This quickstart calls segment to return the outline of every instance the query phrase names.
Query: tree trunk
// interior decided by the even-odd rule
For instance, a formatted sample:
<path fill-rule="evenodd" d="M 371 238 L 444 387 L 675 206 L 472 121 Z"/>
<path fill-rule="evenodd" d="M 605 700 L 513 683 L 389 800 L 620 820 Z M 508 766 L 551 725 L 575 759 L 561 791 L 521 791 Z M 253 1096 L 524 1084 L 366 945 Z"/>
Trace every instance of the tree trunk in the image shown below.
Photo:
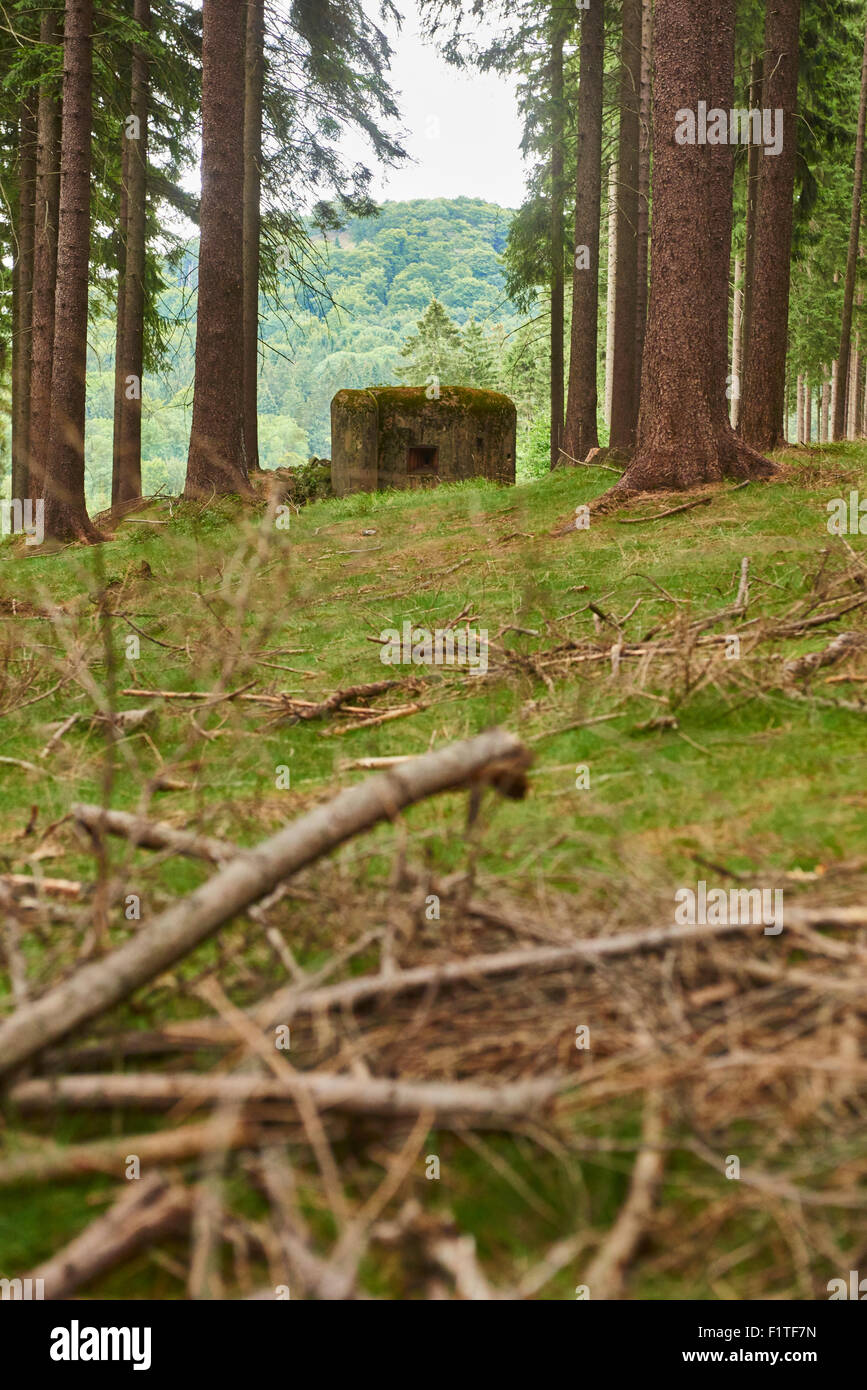
<path fill-rule="evenodd" d="M 53 82 L 42 82 L 38 99 L 32 316 L 32 354 L 30 396 L 30 427 L 29 452 L 31 497 L 43 497 L 49 440 L 57 267 L 57 236 L 60 183 L 61 109 L 59 87 Z M 41 18 L 40 43 L 57 44 L 60 40 L 59 13 L 46 9 Z"/>
<path fill-rule="evenodd" d="M 804 385 L 805 398 L 804 402 L 805 406 L 804 413 L 804 443 L 809 446 L 812 439 L 812 388 L 809 379 L 805 378 Z"/>
<path fill-rule="evenodd" d="M 34 212 L 37 136 L 37 120 L 36 103 L 31 95 L 21 102 L 18 154 L 18 195 L 14 229 L 12 379 L 11 454 L 11 498 L 22 500 L 32 496 L 29 485 L 29 442 L 32 345 L 32 299 L 34 243 Z"/>
<path fill-rule="evenodd" d="M 739 425 L 741 416 L 744 384 L 749 370 L 748 355 L 750 328 L 752 313 L 755 264 L 755 233 L 759 186 L 759 144 L 752 141 L 748 148 L 745 237 L 745 264 L 744 297 L 742 324 L 742 350 L 741 354 L 742 370 L 741 397 L 738 413 Z M 763 62 L 761 57 L 751 59 L 749 93 L 749 108 L 753 110 L 762 109 Z"/>
<path fill-rule="evenodd" d="M 113 509 L 117 504 L 120 484 L 122 423 L 124 392 L 124 334 L 126 255 L 129 203 L 128 189 L 129 177 L 129 143 L 124 132 L 122 139 L 121 169 L 118 202 L 118 222 L 115 234 L 117 283 L 116 292 L 115 353 L 113 412 L 113 442 L 111 504 Z"/>
<path fill-rule="evenodd" d="M 741 287 L 742 261 L 737 257 L 735 261 L 732 325 L 730 420 L 733 428 L 737 429 L 739 416 L 742 369 L 741 359 L 742 345 L 742 327 L 743 291 Z"/>
<path fill-rule="evenodd" d="M 775 156 L 762 151 L 755 239 L 754 281 L 741 426 L 742 438 L 757 450 L 768 451 L 783 443 L 781 424 L 785 384 L 797 130 L 798 47 L 801 0 L 775 0 L 766 10 L 763 106 L 771 111 L 784 111 L 782 149 Z"/>
<path fill-rule="evenodd" d="M 841 382 L 846 380 L 849 363 L 855 281 L 859 250 L 865 133 L 867 121 L 867 26 L 865 36 L 862 59 L 861 82 L 853 182 L 853 190 L 841 329 L 839 360 Z M 846 419 L 843 392 L 838 390 L 834 413 L 833 436 L 834 440 L 842 439 Z"/>
<path fill-rule="evenodd" d="M 60 540 L 99 538 L 87 515 L 84 490 L 85 377 L 87 350 L 88 280 L 90 240 L 90 208 L 93 0 L 66 0 L 64 34 L 63 120 L 61 151 L 54 350 L 52 372 L 50 437 L 45 479 L 45 535 Z"/>
<path fill-rule="evenodd" d="M 605 374 L 605 424 L 610 428 L 612 411 L 613 391 L 613 367 L 617 266 L 617 203 L 618 173 L 616 161 L 609 166 L 607 215 L 608 220 L 607 294 L 606 299 L 606 351 Z"/>
<path fill-rule="evenodd" d="M 564 297 L 565 289 L 563 227 L 565 114 L 564 109 L 564 55 L 565 31 L 559 20 L 555 18 L 551 57 L 552 140 L 550 169 L 551 191 L 551 326 L 550 350 L 551 364 L 550 389 L 550 462 L 552 470 L 559 462 L 563 440 L 565 388 L 564 349 Z"/>
<path fill-rule="evenodd" d="M 839 369 L 838 362 L 836 359 L 832 362 L 831 381 L 830 410 L 829 413 L 829 441 L 833 439 L 834 422 L 836 409 L 836 404 L 839 387 Z"/>
<path fill-rule="evenodd" d="M 244 287 L 244 415 L 245 451 L 248 470 L 259 470 L 257 380 L 258 374 L 261 163 L 262 110 L 264 71 L 264 0 L 247 0 L 245 53 L 244 177 L 243 283 Z"/>
<path fill-rule="evenodd" d="M 859 340 L 856 332 L 854 348 L 850 351 L 850 367 L 848 375 L 847 404 L 847 436 L 849 440 L 855 440 L 857 433 L 858 377 L 859 373 Z"/>
<path fill-rule="evenodd" d="M 244 449 L 243 408 L 243 316 L 244 62 L 245 8 L 234 0 L 203 0 L 202 179 L 197 324 L 193 414 L 185 490 L 186 498 L 206 498 L 215 493 L 250 493 Z"/>
<path fill-rule="evenodd" d="M 573 297 L 569 386 L 563 449 L 572 459 L 583 461 L 590 450 L 599 446 L 597 427 L 597 370 L 599 261 L 601 198 L 601 155 L 603 96 L 604 18 L 602 5 L 593 5 L 582 13 L 578 109 L 575 224 L 575 263 L 573 269 Z"/>
<path fill-rule="evenodd" d="M 640 110 L 640 132 L 638 180 L 636 326 L 635 371 L 635 416 L 640 395 L 641 375 L 647 316 L 650 214 L 650 189 L 652 145 L 651 132 L 652 113 L 650 81 L 650 57 L 652 37 L 652 0 L 643 0 L 641 50 Z"/>
<path fill-rule="evenodd" d="M 734 156 L 731 145 L 678 144 L 676 114 L 685 107 L 697 112 L 699 100 L 728 111 L 733 103 L 734 27 L 735 0 L 708 0 L 700 12 L 691 0 L 657 0 L 654 21 L 654 186 L 650 303 L 636 453 L 613 495 L 645 490 L 681 489 L 727 477 L 743 478 L 773 475 L 775 467 L 739 441 L 730 425 L 726 395 L 726 368 L 728 357 L 728 313 Z"/>
<path fill-rule="evenodd" d="M 804 430 L 804 384 L 803 377 L 800 373 L 797 377 L 797 392 L 796 396 L 797 404 L 796 429 L 796 442 L 799 446 L 803 444 Z"/>
<path fill-rule="evenodd" d="M 145 296 L 147 184 L 147 140 L 149 105 L 149 77 L 147 52 L 140 44 L 133 44 L 130 116 L 134 118 L 125 137 L 127 156 L 127 192 L 126 265 L 123 289 L 123 332 L 121 369 L 123 381 L 120 420 L 119 474 L 116 501 L 119 506 L 141 495 L 141 428 Z M 134 18 L 144 31 L 150 28 L 150 0 L 134 0 Z"/>
<path fill-rule="evenodd" d="M 828 370 L 823 368 L 823 381 L 821 399 L 819 433 L 819 441 L 827 444 L 829 436 L 829 422 L 831 387 Z"/>
<path fill-rule="evenodd" d="M 642 0 L 623 0 L 623 24 L 621 64 L 617 215 L 617 275 L 614 328 L 612 409 L 610 443 L 612 449 L 629 451 L 634 447 L 637 410 L 635 379 L 638 245 L 637 241 L 639 204 L 638 177 L 639 170 Z"/>

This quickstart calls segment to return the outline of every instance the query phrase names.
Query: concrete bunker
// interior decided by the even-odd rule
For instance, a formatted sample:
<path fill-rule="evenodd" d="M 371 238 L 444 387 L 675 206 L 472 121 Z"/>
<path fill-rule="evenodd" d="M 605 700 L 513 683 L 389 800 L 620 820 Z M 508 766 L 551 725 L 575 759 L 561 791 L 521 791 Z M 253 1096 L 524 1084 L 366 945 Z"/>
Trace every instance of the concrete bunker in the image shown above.
<path fill-rule="evenodd" d="M 443 482 L 481 477 L 505 484 L 515 483 L 516 411 L 514 403 L 502 393 L 463 387 L 442 387 L 438 398 L 429 398 L 425 387 L 377 387 L 364 390 L 342 390 L 334 397 L 331 408 L 332 444 L 332 485 L 338 497 L 352 492 L 431 487 Z"/>

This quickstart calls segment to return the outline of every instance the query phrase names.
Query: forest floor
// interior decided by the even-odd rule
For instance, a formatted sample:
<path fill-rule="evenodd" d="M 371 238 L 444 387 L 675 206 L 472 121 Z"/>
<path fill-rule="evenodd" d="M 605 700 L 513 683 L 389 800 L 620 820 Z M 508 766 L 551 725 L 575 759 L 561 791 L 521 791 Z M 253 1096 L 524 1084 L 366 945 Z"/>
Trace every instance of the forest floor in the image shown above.
<path fill-rule="evenodd" d="M 672 926 L 678 888 L 781 888 L 796 925 L 766 936 L 760 923 L 727 941 L 624 957 L 554 976 L 483 985 L 293 1027 L 292 1063 L 417 1078 L 513 1080 L 556 1072 L 575 1076 L 552 1111 L 481 1134 L 472 1127 L 328 1117 L 344 1212 L 335 1212 L 334 1173 L 322 1175 L 303 1133 L 287 1130 L 294 1177 L 287 1209 L 318 1259 L 360 1221 L 352 1286 L 380 1298 L 471 1296 L 480 1288 L 520 1297 L 620 1296 L 651 1299 L 816 1298 L 867 1258 L 863 961 L 867 944 L 867 550 L 860 535 L 829 535 L 827 503 L 867 488 L 867 447 L 851 444 L 788 452 L 779 481 L 708 489 L 709 503 L 661 515 L 699 497 L 652 497 L 564 532 L 576 510 L 611 484 L 613 473 L 582 466 L 510 490 L 482 483 L 318 502 L 293 515 L 287 530 L 226 500 L 204 508 L 162 500 L 128 516 L 107 545 L 49 553 L 8 540 L 0 549 L 2 785 L 0 889 L 7 894 L 7 966 L 0 965 L 0 1017 L 90 956 L 127 937 L 130 894 L 141 902 L 141 923 L 209 877 L 213 866 L 107 839 L 95 846 L 69 814 L 74 802 L 101 802 L 248 846 L 369 772 L 359 760 L 422 753 L 499 723 L 534 751 L 526 800 L 485 796 L 474 818 L 462 792 L 424 802 L 300 874 L 258 920 L 237 921 L 96 1026 L 119 1040 L 114 1069 L 158 1071 L 213 1065 L 207 1053 L 131 1057 L 129 1034 L 203 1018 L 313 972 L 344 976 L 491 951 Z M 164 1121 L 142 1107 L 21 1113 L 10 1098 L 0 1116 L 0 1276 L 23 1275 L 86 1227 L 123 1186 L 123 1171 L 37 1173 L 47 1147 L 156 1134 Z M 216 1169 L 201 1158 L 170 1170 L 197 1179 L 222 1216 L 197 1196 L 192 1239 L 168 1234 L 84 1286 L 85 1297 L 172 1298 L 216 1289 L 234 1297 L 281 1278 L 263 1229 L 274 1199 L 248 1150 L 235 1147 Z M 488 632 L 488 672 L 381 663 L 380 634 L 408 623 L 433 630 L 466 626 Z M 388 677 L 404 683 L 307 720 L 266 694 L 313 702 Z M 124 727 L 94 715 L 145 708 L 149 715 Z M 835 926 L 835 911 L 865 908 L 861 924 Z M 83 1061 L 60 1049 L 50 1068 L 73 1071 Z M 425 915 L 431 893 L 440 898 L 439 919 Z M 218 692 L 210 703 L 168 696 Z"/>

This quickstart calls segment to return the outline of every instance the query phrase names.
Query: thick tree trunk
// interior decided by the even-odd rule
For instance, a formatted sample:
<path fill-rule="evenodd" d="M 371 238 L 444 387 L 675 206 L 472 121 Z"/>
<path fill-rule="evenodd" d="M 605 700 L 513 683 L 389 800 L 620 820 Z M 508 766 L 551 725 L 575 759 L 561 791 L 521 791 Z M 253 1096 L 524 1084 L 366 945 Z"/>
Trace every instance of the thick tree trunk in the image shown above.
<path fill-rule="evenodd" d="M 606 340 L 604 417 L 606 425 L 610 428 L 612 411 L 613 389 L 613 366 L 617 268 L 617 204 L 618 172 L 616 161 L 609 166 L 607 211 L 608 219 L 607 289 L 606 296 Z"/>
<path fill-rule="evenodd" d="M 617 215 L 617 274 L 614 329 L 612 410 L 610 448 L 627 451 L 634 447 L 637 405 L 635 390 L 638 244 L 640 111 L 642 16 L 642 0 L 623 0 L 623 24 L 621 64 Z"/>
<path fill-rule="evenodd" d="M 597 427 L 597 372 L 599 260 L 601 199 L 601 156 L 603 97 L 604 18 L 602 4 L 593 5 L 582 13 L 578 110 L 575 225 L 575 263 L 573 269 L 573 296 L 569 384 L 563 450 L 571 459 L 583 461 L 590 450 L 599 446 Z"/>
<path fill-rule="evenodd" d="M 18 191 L 14 233 L 12 377 L 11 458 L 12 465 L 11 498 L 22 500 L 32 496 L 29 484 L 29 442 L 32 345 L 32 304 L 34 237 L 34 210 L 37 142 L 37 122 L 36 101 L 29 95 L 21 104 L 18 153 Z"/>
<path fill-rule="evenodd" d="M 647 316 L 650 219 L 650 187 L 652 144 L 651 131 L 652 119 L 650 62 L 652 35 L 652 0 L 643 0 L 641 54 L 639 174 L 638 179 L 637 268 L 636 311 L 635 386 L 635 407 L 637 419 L 637 407 L 640 396 L 641 375 Z"/>
<path fill-rule="evenodd" d="M 559 21 L 555 20 L 551 60 L 552 140 L 550 168 L 551 196 L 551 319 L 550 351 L 551 365 L 550 388 L 550 462 L 552 470 L 559 463 L 563 441 L 565 392 L 564 340 L 564 299 L 565 287 L 563 230 L 565 121 L 564 102 L 564 54 L 565 32 Z"/>
<path fill-rule="evenodd" d="M 742 373 L 741 355 L 742 351 L 742 329 L 743 291 L 741 286 L 742 262 L 740 258 L 736 258 L 734 268 L 734 283 L 732 323 L 730 420 L 733 428 L 737 430 L 740 410 L 740 396 Z"/>
<path fill-rule="evenodd" d="M 246 462 L 249 471 L 259 470 L 257 394 L 259 332 L 259 306 L 261 159 L 262 113 L 264 70 L 264 0 L 247 0 L 245 54 L 244 175 L 243 281 L 244 285 L 244 421 Z"/>
<path fill-rule="evenodd" d="M 744 440 L 759 451 L 769 451 L 784 442 L 781 429 L 787 350 L 792 227 L 793 222 L 797 132 L 798 45 L 801 0 L 775 0 L 766 10 L 763 105 L 767 109 L 784 111 L 782 148 L 776 155 L 762 152 L 755 240 L 754 282 L 741 427 Z"/>
<path fill-rule="evenodd" d="M 759 187 L 759 144 L 752 141 L 748 148 L 745 237 L 744 301 L 743 305 L 741 362 L 742 366 L 741 400 L 738 413 L 738 423 L 742 412 L 743 390 L 749 368 L 748 356 L 755 269 L 755 233 Z M 763 60 L 755 57 L 751 61 L 748 105 L 751 110 L 760 110 L 762 105 Z"/>
<path fill-rule="evenodd" d="M 133 45 L 130 115 L 135 118 L 125 136 L 127 156 L 127 192 L 126 263 L 123 290 L 123 329 L 121 363 L 123 383 L 120 419 L 119 471 L 116 504 L 121 505 L 141 495 L 141 435 L 145 292 L 147 186 L 147 137 L 149 98 L 148 54 L 140 44 Z M 150 0 L 134 0 L 134 19 L 145 31 L 150 29 Z"/>
<path fill-rule="evenodd" d="M 61 153 L 54 349 L 52 373 L 49 450 L 45 475 L 45 535 L 59 540 L 100 538 L 87 517 L 84 489 L 85 378 L 87 350 L 88 279 L 90 240 L 90 204 L 93 0 L 66 0 L 64 34 L 63 121 Z"/>
<path fill-rule="evenodd" d="M 727 477 L 771 476 L 775 466 L 741 443 L 730 426 L 726 393 L 733 170 L 733 151 L 731 145 L 681 144 L 676 139 L 677 113 L 687 108 L 696 113 L 700 100 L 727 111 L 733 104 L 734 0 L 710 0 L 699 10 L 690 0 L 657 0 L 654 19 L 654 186 L 650 304 L 637 443 L 634 458 L 614 492 L 614 497 L 636 491 L 685 488 Z"/>
<path fill-rule="evenodd" d="M 193 414 L 185 490 L 187 499 L 230 493 L 251 494 L 244 451 L 243 406 L 243 325 L 244 52 L 245 12 L 237 0 L 203 0 L 202 179 L 197 325 Z"/>
<path fill-rule="evenodd" d="M 61 109 L 59 86 L 52 81 L 40 85 L 38 101 L 32 317 L 32 355 L 30 393 L 30 488 L 32 497 L 43 497 L 49 440 L 57 267 L 57 237 L 60 183 Z M 46 10 L 41 19 L 40 42 L 48 46 L 60 42 L 60 23 L 57 11 Z"/>
<path fill-rule="evenodd" d="M 862 59 L 861 82 L 853 183 L 853 192 L 841 328 L 839 360 L 841 382 L 847 380 L 850 352 L 855 281 L 859 251 L 863 176 L 865 129 L 867 122 L 867 29 L 866 27 Z M 846 420 L 844 393 L 838 390 L 834 412 L 833 435 L 834 440 L 842 439 Z"/>

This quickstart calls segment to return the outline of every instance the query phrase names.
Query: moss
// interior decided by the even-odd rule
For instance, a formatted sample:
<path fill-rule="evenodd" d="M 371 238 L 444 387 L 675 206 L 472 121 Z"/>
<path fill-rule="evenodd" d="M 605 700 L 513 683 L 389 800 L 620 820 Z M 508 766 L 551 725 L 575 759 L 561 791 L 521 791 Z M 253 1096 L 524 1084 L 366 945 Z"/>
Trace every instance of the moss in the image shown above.
<path fill-rule="evenodd" d="M 406 413 L 421 413 L 434 408 L 462 411 L 477 417 L 497 417 L 508 420 L 516 416 L 516 407 L 509 397 L 499 392 L 466 387 L 443 386 L 438 400 L 429 399 L 424 387 L 400 387 L 388 386 L 369 388 L 365 390 L 342 390 L 334 397 L 334 403 L 343 411 L 367 411 L 372 397 L 377 404 L 380 424 L 387 413 L 398 409 Z"/>

